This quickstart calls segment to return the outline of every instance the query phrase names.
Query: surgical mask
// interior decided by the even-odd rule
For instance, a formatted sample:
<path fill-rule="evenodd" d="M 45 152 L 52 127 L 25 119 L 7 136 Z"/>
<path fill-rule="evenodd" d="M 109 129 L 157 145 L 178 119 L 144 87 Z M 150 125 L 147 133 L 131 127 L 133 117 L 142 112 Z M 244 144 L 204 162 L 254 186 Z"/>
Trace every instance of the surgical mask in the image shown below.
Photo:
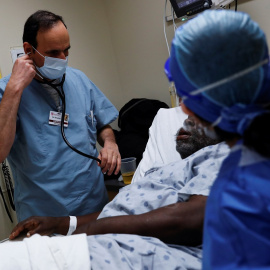
<path fill-rule="evenodd" d="M 52 57 L 44 56 L 39 52 L 32 46 L 34 50 L 38 52 L 41 56 L 45 58 L 44 65 L 41 67 L 37 67 L 36 65 L 36 68 L 40 74 L 49 79 L 57 79 L 62 77 L 66 71 L 66 68 L 68 64 L 68 57 L 66 57 L 65 61 L 64 59 L 56 58 Z"/>

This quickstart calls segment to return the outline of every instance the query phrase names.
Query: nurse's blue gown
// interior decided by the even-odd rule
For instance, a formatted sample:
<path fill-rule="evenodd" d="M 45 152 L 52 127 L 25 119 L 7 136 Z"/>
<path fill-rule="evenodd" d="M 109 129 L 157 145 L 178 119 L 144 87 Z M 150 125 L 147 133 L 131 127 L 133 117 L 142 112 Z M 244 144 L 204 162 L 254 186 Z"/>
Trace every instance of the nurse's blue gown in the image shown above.
<path fill-rule="evenodd" d="M 244 147 L 240 141 L 233 149 L 222 165 L 219 175 L 212 188 L 207 203 L 204 228 L 203 251 L 203 269 L 207 270 L 214 269 L 270 269 L 270 160 L 263 157 Z"/>

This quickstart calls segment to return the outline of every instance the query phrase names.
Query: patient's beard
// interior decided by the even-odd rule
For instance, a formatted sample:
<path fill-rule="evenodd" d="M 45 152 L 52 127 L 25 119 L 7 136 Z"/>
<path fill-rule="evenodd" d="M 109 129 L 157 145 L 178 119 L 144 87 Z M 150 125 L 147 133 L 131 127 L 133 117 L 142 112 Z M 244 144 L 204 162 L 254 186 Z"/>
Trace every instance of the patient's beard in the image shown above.
<path fill-rule="evenodd" d="M 176 150 L 180 155 L 182 159 L 186 158 L 201 149 L 207 146 L 216 144 L 220 141 L 216 139 L 213 139 L 204 135 L 200 132 L 199 131 L 194 129 L 195 130 L 190 131 L 191 135 L 188 139 L 184 140 L 180 140 L 176 141 Z"/>

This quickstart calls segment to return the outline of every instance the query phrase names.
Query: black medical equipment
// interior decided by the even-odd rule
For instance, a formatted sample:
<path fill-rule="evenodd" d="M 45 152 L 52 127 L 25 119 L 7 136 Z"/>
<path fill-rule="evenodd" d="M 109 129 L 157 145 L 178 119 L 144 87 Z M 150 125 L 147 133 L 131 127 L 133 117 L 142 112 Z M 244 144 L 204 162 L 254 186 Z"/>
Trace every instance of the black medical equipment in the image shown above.
<path fill-rule="evenodd" d="M 9 203 L 12 209 L 15 211 L 14 198 L 14 189 L 9 170 L 8 166 L 6 165 L 6 161 L 3 161 L 1 165 L 2 165 L 2 170 L 4 178 L 5 188 L 7 192 L 9 200 Z M 12 220 L 11 214 L 7 205 L 1 186 L 0 187 L 0 194 L 2 198 L 6 212 L 8 215 L 11 222 L 13 223 L 13 218 Z"/>
<path fill-rule="evenodd" d="M 42 78 L 43 82 L 47 84 L 56 90 L 60 97 L 62 102 L 62 107 L 61 126 L 61 133 L 64 140 L 67 145 L 74 151 L 83 156 L 90 158 L 99 162 L 100 164 L 101 162 L 101 160 L 95 157 L 88 154 L 82 152 L 77 149 L 69 143 L 65 135 L 64 130 L 64 122 L 66 106 L 65 99 L 65 94 L 63 89 L 63 85 L 65 80 L 65 74 L 64 74 L 60 83 L 56 84 L 51 83 L 51 82 L 44 78 L 39 75 Z M 59 86 L 59 90 L 58 88 Z"/>
<path fill-rule="evenodd" d="M 176 15 L 178 18 L 184 16 L 191 16 L 195 14 L 211 8 L 212 4 L 212 0 L 170 0 L 172 6 Z"/>

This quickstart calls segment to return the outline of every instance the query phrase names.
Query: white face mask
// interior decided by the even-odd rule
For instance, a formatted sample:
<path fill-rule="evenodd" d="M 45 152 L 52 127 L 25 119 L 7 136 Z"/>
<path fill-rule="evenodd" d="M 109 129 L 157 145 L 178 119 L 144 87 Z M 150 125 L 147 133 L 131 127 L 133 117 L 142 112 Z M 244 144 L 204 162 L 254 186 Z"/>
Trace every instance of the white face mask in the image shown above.
<path fill-rule="evenodd" d="M 44 65 L 41 67 L 37 67 L 36 65 L 36 68 L 40 74 L 49 79 L 57 79 L 62 77 L 66 71 L 66 68 L 68 64 L 68 55 L 65 60 L 63 59 L 45 56 L 44 56 L 39 52 L 32 46 L 34 50 L 38 52 L 41 56 L 45 58 Z"/>

